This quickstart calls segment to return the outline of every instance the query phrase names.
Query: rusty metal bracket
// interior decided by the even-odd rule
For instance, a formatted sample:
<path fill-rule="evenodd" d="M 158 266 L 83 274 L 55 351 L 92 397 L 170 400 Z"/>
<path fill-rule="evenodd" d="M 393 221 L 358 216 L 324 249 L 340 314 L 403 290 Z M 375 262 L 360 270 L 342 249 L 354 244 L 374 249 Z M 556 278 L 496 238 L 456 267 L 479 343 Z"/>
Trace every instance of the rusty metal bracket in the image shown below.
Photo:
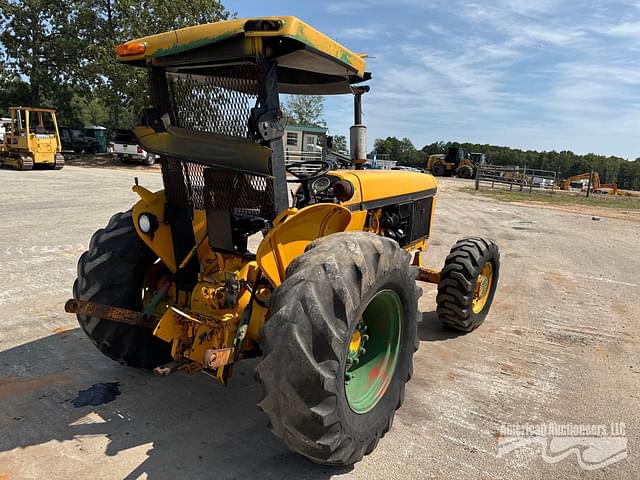
<path fill-rule="evenodd" d="M 203 364 L 205 368 L 214 369 L 219 368 L 234 362 L 233 352 L 233 348 L 223 348 L 221 349 L 208 349 L 204 352 L 203 359 Z"/>
<path fill-rule="evenodd" d="M 411 264 L 412 266 L 416 266 L 421 268 L 423 267 L 422 250 L 417 250 L 414 254 L 413 260 Z"/>
<path fill-rule="evenodd" d="M 90 316 L 121 323 L 149 328 L 155 328 L 158 322 L 158 318 L 144 316 L 143 313 L 127 309 L 73 299 L 69 299 L 65 304 L 65 312 Z"/>
<path fill-rule="evenodd" d="M 440 271 L 433 270 L 421 267 L 419 267 L 418 270 L 417 280 L 423 282 L 438 284 L 440 281 Z"/>

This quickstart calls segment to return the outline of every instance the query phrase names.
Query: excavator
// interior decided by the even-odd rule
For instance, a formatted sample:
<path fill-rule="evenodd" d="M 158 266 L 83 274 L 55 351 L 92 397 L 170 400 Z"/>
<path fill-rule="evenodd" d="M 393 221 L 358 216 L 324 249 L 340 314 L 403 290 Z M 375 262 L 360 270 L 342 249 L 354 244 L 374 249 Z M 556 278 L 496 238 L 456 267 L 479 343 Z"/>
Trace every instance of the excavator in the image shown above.
<path fill-rule="evenodd" d="M 618 188 L 616 183 L 604 184 L 600 182 L 600 177 L 598 172 L 594 172 L 592 173 L 588 172 L 569 177 L 561 182 L 560 189 L 563 190 L 578 189 L 582 191 L 588 188 L 588 181 L 591 174 L 591 191 L 596 193 L 616 195 L 618 192 Z"/>

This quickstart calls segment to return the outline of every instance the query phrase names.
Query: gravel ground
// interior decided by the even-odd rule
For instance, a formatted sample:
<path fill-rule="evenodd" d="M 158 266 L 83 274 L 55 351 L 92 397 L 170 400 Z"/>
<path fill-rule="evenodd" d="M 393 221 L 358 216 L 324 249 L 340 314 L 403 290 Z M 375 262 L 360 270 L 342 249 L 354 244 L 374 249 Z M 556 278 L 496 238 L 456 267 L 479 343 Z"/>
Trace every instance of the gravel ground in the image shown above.
<path fill-rule="evenodd" d="M 112 213 L 125 210 L 137 200 L 130 190 L 135 174 L 146 187 L 160 188 L 161 179 L 156 171 L 67 167 L 60 171 L 0 172 L 0 479 L 221 478 L 392 478 L 529 479 L 552 478 L 637 478 L 640 407 L 640 357 L 637 321 L 640 317 L 640 223 L 615 219 L 592 220 L 591 215 L 502 203 L 456 191 L 463 181 L 441 180 L 437 217 L 426 263 L 439 268 L 451 245 L 460 237 L 479 234 L 496 240 L 502 251 L 502 271 L 494 306 L 483 327 L 464 337 L 440 326 L 435 313 L 435 287 L 427 285 L 421 301 L 420 348 L 415 358 L 415 373 L 393 427 L 374 453 L 351 469 L 334 469 L 315 465 L 289 451 L 268 431 L 266 418 L 255 406 L 262 394 L 251 376 L 257 361 L 242 362 L 228 387 L 218 385 L 203 375 L 190 376 L 179 374 L 163 379 L 120 366 L 101 355 L 78 328 L 74 317 L 63 312 L 63 304 L 70 296 L 77 261 L 93 232 L 105 225 Z M 607 467 L 590 471 L 580 468 L 575 452 L 555 463 L 544 462 L 540 446 L 528 446 L 498 458 L 501 424 L 550 423 L 585 424 L 625 422 L 629 456 Z M 82 390 L 98 382 L 120 382 L 121 395 L 112 402 L 95 407 L 75 408 L 70 401 Z M 594 463 L 593 449 L 580 457 Z"/>

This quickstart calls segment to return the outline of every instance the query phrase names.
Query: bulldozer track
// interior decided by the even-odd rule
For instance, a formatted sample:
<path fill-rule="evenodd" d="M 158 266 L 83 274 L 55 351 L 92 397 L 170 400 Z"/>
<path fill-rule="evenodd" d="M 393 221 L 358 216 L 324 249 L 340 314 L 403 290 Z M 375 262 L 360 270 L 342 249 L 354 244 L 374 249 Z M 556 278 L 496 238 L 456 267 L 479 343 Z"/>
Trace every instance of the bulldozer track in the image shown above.
<path fill-rule="evenodd" d="M 19 170 L 31 170 L 33 167 L 33 159 L 32 157 L 28 155 L 20 154 L 20 159 L 18 163 L 16 165 L 16 169 Z"/>
<path fill-rule="evenodd" d="M 0 164 L 8 166 L 15 170 L 31 170 L 33 167 L 33 159 L 31 156 L 20 153 L 6 153 L 0 157 Z"/>
<path fill-rule="evenodd" d="M 64 157 L 61 155 L 57 154 L 56 153 L 53 167 L 55 170 L 59 170 L 63 168 L 65 164 Z"/>

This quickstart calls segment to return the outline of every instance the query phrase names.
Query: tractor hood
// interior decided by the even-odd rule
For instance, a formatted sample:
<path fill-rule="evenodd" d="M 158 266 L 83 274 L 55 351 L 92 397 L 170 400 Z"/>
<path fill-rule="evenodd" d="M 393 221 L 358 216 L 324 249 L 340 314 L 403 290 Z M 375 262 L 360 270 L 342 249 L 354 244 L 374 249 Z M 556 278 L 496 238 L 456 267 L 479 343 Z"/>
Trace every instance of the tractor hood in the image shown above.
<path fill-rule="evenodd" d="M 351 182 L 355 188 L 355 193 L 352 199 L 342 205 L 352 210 L 366 210 L 378 208 L 387 205 L 408 202 L 423 198 L 435 196 L 437 192 L 437 182 L 432 175 L 415 172 L 380 170 L 340 170 L 331 172 L 332 175 Z"/>

